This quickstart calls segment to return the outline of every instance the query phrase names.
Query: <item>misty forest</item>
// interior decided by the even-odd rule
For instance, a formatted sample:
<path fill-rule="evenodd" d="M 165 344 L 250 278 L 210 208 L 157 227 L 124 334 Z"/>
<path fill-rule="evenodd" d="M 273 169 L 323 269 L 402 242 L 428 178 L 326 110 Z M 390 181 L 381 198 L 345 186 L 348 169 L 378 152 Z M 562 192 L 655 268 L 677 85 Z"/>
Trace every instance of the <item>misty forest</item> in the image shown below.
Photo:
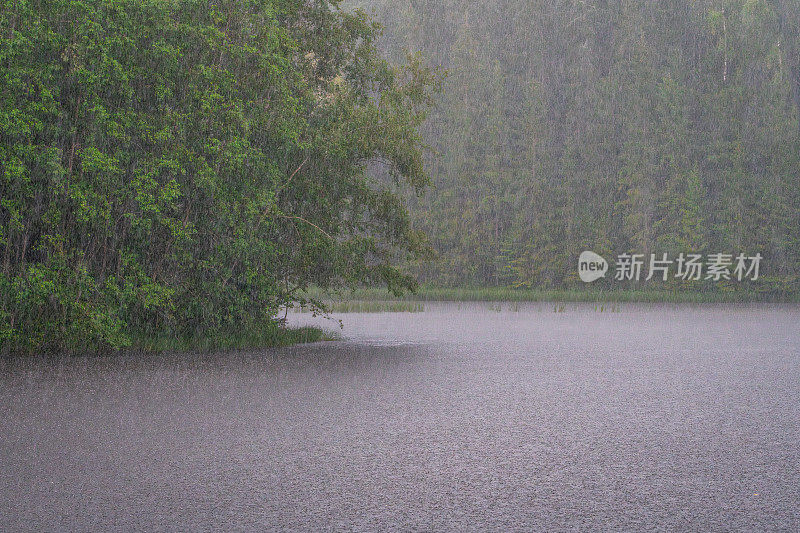
<path fill-rule="evenodd" d="M 796 292 L 800 261 L 800 4 L 791 0 L 631 0 L 470 2 L 463 0 L 323 1 L 289 0 L 47 0 L 4 1 L 0 6 L 0 341 L 3 352 L 123 347 L 151 335 L 214 335 L 270 326 L 283 307 L 309 303 L 307 289 L 381 285 L 398 294 L 417 286 L 547 288 L 577 287 L 576 258 L 585 249 L 611 257 L 621 253 L 761 253 L 765 259 L 759 285 L 672 280 L 654 285 L 669 291 L 757 291 L 764 296 Z"/>
<path fill-rule="evenodd" d="M 764 254 L 772 290 L 797 288 L 800 254 L 800 3 L 792 0 L 609 0 L 573 1 L 506 0 L 486 3 L 458 0 L 374 0 L 354 3 L 373 12 L 384 26 L 383 49 L 396 62 L 409 51 L 421 51 L 427 61 L 448 71 L 443 91 L 421 131 L 431 150 L 427 160 L 434 185 L 414 207 L 414 223 L 428 235 L 438 257 L 418 269 L 423 282 L 456 286 L 477 285 L 561 286 L 575 282 L 575 258 L 587 248 L 611 257 L 621 253 L 743 252 Z"/>

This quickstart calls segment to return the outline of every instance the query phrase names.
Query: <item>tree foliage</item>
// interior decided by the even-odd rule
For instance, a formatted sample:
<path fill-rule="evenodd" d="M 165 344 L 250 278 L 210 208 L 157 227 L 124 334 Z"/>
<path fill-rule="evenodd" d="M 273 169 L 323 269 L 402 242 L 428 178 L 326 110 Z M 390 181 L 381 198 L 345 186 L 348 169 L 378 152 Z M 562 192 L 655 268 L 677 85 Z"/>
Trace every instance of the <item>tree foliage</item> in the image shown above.
<path fill-rule="evenodd" d="M 378 56 L 373 43 L 381 30 L 362 13 L 345 13 L 335 1 L 281 0 L 1 0 L 0 11 L 0 344 L 3 351 L 62 350 L 126 346 L 134 334 L 204 334 L 269 324 L 280 307 L 302 298 L 298 291 L 312 283 L 325 287 L 380 281 L 396 291 L 411 287 L 414 279 L 393 265 L 425 252 L 425 241 L 411 226 L 399 191 L 421 190 L 426 184 L 419 131 L 436 77 L 415 58 L 396 69 Z M 380 161 L 380 172 L 366 171 Z"/>

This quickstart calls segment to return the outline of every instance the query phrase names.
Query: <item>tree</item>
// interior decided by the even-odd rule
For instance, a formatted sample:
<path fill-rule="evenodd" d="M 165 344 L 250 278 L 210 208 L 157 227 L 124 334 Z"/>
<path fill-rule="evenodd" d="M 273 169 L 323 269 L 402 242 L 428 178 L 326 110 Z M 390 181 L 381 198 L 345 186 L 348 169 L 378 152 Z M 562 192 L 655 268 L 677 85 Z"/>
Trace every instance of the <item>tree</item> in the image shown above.
<path fill-rule="evenodd" d="M 277 309 L 300 299 L 299 290 L 314 282 L 326 287 L 379 281 L 398 291 L 413 287 L 413 279 L 394 266 L 425 251 L 424 239 L 412 227 L 398 191 L 419 190 L 427 184 L 418 131 L 436 78 L 415 59 L 398 70 L 379 58 L 373 45 L 380 28 L 361 13 L 343 13 L 336 2 L 308 2 L 301 0 L 115 0 L 4 1 L 0 6 L 0 141 L 0 246 L 3 254 L 0 281 L 0 342 L 3 351 L 124 347 L 138 334 L 208 335 L 248 327 L 270 327 Z M 382 161 L 388 181 L 366 172 L 369 161 Z"/>

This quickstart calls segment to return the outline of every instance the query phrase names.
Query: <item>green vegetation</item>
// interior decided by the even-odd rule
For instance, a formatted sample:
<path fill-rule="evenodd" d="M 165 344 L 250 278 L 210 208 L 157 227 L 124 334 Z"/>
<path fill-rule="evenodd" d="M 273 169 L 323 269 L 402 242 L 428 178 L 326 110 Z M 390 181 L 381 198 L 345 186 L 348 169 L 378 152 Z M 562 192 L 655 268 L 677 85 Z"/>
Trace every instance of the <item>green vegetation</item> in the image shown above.
<path fill-rule="evenodd" d="M 338 340 L 338 336 L 334 333 L 311 327 L 299 328 L 284 328 L 272 323 L 269 327 L 248 331 L 217 332 L 213 335 L 206 334 L 190 336 L 165 335 L 134 337 L 132 344 L 128 350 L 132 352 L 150 352 L 157 353 L 170 351 L 175 352 L 229 350 L 242 350 L 256 348 L 289 346 L 294 344 Z"/>
<path fill-rule="evenodd" d="M 428 252 L 423 237 L 412 228 L 400 195 L 426 186 L 418 127 L 422 123 L 436 76 L 413 59 L 396 69 L 380 58 L 373 45 L 379 28 L 362 15 L 339 11 L 337 1 L 273 0 L 1 0 L 0 5 L 0 352 L 78 351 L 164 344 L 150 339 L 175 339 L 174 345 L 196 346 L 198 338 L 222 346 L 276 338 L 274 317 L 281 307 L 303 301 L 300 291 L 311 282 L 324 288 L 379 282 L 398 292 L 414 287 L 414 279 L 394 265 Z M 229 331 L 257 332 L 241 341 Z M 281 339 L 302 338 L 283 331 Z"/>
<path fill-rule="evenodd" d="M 384 290 L 384 299 L 354 299 L 332 300 L 324 300 L 325 307 L 326 311 L 334 313 L 418 313 L 424 311 L 424 304 L 418 301 L 399 299 L 389 300 Z M 301 311 L 307 311 L 307 309 L 301 308 Z"/>
<path fill-rule="evenodd" d="M 411 303 L 431 301 L 474 302 L 594 302 L 600 303 L 631 302 L 654 303 L 658 302 L 677 303 L 695 303 L 800 302 L 800 296 L 796 293 L 761 293 L 753 291 L 730 290 L 726 291 L 692 292 L 683 290 L 586 288 L 566 289 L 533 289 L 501 287 L 462 288 L 421 286 L 416 292 L 393 298 L 385 289 L 371 288 L 364 288 L 327 295 L 317 290 L 313 291 L 314 297 L 323 301 L 331 301 L 344 308 L 352 302 L 376 302 L 381 303 L 402 301 Z"/>
<path fill-rule="evenodd" d="M 422 283 L 443 286 L 511 286 L 536 289 L 570 289 L 581 284 L 576 278 L 577 256 L 584 250 L 593 250 L 610 259 L 621 253 L 731 253 L 764 254 L 763 269 L 774 297 L 800 289 L 800 2 L 793 0 L 518 0 L 479 2 L 464 0 L 354 0 L 349 3 L 372 10 L 387 29 L 381 46 L 390 58 L 400 59 L 404 49 L 421 50 L 431 63 L 449 71 L 443 91 L 422 132 L 436 155 L 429 160 L 434 187 L 412 209 L 415 225 L 429 234 L 438 259 L 417 268 Z M 761 291 L 762 282 L 720 288 L 703 284 L 657 287 L 691 292 L 725 292 L 729 290 Z M 618 285 L 607 280 L 596 282 L 608 288 Z"/>

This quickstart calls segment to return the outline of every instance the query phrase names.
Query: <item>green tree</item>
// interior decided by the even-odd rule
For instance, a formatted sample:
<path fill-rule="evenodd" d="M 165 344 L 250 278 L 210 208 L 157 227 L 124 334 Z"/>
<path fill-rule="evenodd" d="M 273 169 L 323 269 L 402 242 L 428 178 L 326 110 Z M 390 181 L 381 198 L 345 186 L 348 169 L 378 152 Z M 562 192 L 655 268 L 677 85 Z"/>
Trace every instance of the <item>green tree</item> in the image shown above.
<path fill-rule="evenodd" d="M 413 287 L 413 279 L 394 265 L 426 251 L 423 237 L 412 228 L 399 192 L 426 186 L 419 133 L 435 76 L 414 59 L 398 70 L 380 58 L 373 45 L 380 28 L 361 13 L 344 13 L 335 2 L 308 2 L 300 0 L 98 0 L 8 1 L 0 3 L 0 149 L 1 343 L 3 351 L 121 347 L 135 334 L 207 335 L 250 327 L 270 327 L 277 309 L 301 298 L 299 290 L 314 282 L 326 287 L 379 281 L 398 291 Z M 387 179 L 366 171 L 371 161 L 382 161 Z"/>

